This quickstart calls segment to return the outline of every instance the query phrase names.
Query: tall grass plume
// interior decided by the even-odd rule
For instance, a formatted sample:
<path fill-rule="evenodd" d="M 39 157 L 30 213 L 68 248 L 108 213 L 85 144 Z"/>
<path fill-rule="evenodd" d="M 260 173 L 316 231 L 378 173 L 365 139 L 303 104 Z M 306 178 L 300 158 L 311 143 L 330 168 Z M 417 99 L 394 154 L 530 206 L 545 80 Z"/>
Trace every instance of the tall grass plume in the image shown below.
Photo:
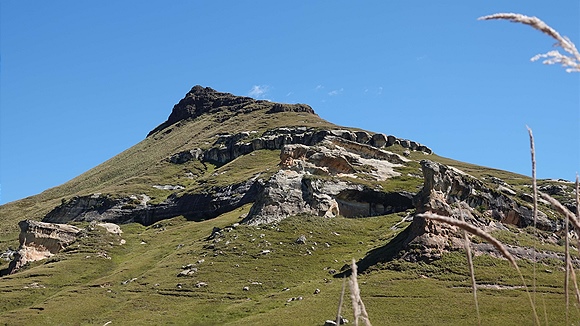
<path fill-rule="evenodd" d="M 580 72 L 580 53 L 573 42 L 566 36 L 562 36 L 554 29 L 538 18 L 515 13 L 497 13 L 495 14 L 479 17 L 478 20 L 495 20 L 497 19 L 520 23 L 530 26 L 553 38 L 557 41 L 556 46 L 559 46 L 570 55 L 561 54 L 558 50 L 553 50 L 543 54 L 538 54 L 531 58 L 531 61 L 536 61 L 545 57 L 544 64 L 560 64 L 565 67 L 567 72 Z"/>

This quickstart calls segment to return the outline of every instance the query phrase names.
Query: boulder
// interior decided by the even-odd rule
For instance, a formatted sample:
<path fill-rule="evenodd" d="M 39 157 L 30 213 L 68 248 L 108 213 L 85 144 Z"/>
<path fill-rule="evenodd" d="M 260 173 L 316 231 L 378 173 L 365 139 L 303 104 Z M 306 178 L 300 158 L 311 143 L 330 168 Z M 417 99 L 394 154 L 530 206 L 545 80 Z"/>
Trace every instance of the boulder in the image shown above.
<path fill-rule="evenodd" d="M 375 147 L 380 148 L 385 147 L 387 143 L 387 137 L 383 134 L 374 134 L 371 139 L 370 144 L 371 145 Z"/>
<path fill-rule="evenodd" d="M 356 138 L 356 142 L 359 143 L 365 144 L 369 142 L 371 138 L 371 137 L 368 132 L 362 131 L 357 131 L 356 133 L 355 131 Z"/>
<path fill-rule="evenodd" d="M 180 152 L 173 155 L 169 158 L 169 162 L 176 164 L 181 164 L 194 160 L 198 160 L 202 158 L 203 152 L 201 149 L 197 148 L 194 149 Z"/>

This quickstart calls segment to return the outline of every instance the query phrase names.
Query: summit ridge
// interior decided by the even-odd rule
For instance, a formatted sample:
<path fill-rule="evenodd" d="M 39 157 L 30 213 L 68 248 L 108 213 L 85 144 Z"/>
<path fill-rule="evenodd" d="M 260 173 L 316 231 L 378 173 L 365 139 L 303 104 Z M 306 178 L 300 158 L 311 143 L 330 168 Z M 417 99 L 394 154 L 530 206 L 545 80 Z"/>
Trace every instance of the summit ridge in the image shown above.
<path fill-rule="evenodd" d="M 256 110 L 266 108 L 268 109 L 267 113 L 286 112 L 303 112 L 315 114 L 314 110 L 309 105 L 303 104 L 289 104 L 272 102 L 265 100 L 260 100 L 249 97 L 233 95 L 232 93 L 219 92 L 209 87 L 204 87 L 200 85 L 196 85 L 174 106 L 170 115 L 167 120 L 148 133 L 148 137 L 180 121 L 188 119 L 194 119 L 204 114 L 216 113 L 220 111 L 228 113 L 227 117 L 242 113 L 247 113 Z"/>

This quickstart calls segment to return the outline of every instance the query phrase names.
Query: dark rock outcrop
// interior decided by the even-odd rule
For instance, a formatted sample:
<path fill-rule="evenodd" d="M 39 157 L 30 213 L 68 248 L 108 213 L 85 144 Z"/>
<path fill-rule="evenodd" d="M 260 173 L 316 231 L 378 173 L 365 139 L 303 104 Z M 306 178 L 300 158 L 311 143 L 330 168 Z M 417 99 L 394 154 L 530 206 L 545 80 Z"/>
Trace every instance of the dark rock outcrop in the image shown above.
<path fill-rule="evenodd" d="M 103 221 L 113 221 L 116 219 L 108 216 L 116 216 L 116 212 L 121 210 L 129 205 L 130 199 L 126 198 L 120 199 L 116 199 L 108 195 L 94 194 L 87 196 L 80 196 L 74 197 L 68 201 L 56 207 L 45 216 L 42 221 L 50 223 L 67 223 L 73 221 L 90 221 L 94 220 Z"/>
<path fill-rule="evenodd" d="M 222 187 L 215 187 L 203 193 L 195 194 L 172 195 L 166 200 L 159 204 L 149 204 L 144 201 L 139 201 L 134 197 L 112 198 L 111 196 L 96 194 L 88 196 L 76 197 L 60 205 L 47 214 L 43 219 L 44 222 L 63 223 L 74 221 L 94 221 L 118 223 L 125 223 L 136 222 L 145 225 L 151 225 L 158 221 L 179 216 L 183 216 L 190 220 L 202 220 L 214 218 L 224 213 L 254 201 L 262 186 L 259 180 L 254 178 L 245 182 Z"/>
<path fill-rule="evenodd" d="M 366 188 L 359 191 L 345 190 L 339 193 L 336 198 L 341 215 L 347 217 L 361 217 L 385 215 L 404 211 L 413 208 L 412 199 L 414 194 L 402 191 L 398 192 L 382 192 Z"/>
<path fill-rule="evenodd" d="M 181 164 L 194 160 L 199 160 L 204 157 L 203 156 L 203 152 L 200 148 L 196 148 L 194 149 L 180 152 L 173 155 L 169 158 L 169 162 L 176 164 Z"/>
<path fill-rule="evenodd" d="M 219 92 L 213 89 L 196 85 L 174 107 L 168 119 L 160 125 L 148 133 L 148 137 L 180 121 L 190 119 L 194 119 L 204 114 L 218 113 L 216 112 L 234 114 L 247 113 L 255 110 L 266 109 L 266 113 L 289 112 L 303 112 L 315 114 L 314 110 L 309 106 L 305 104 L 288 104 L 274 103 L 264 100 L 258 100 L 248 97 L 238 96 L 228 93 Z"/>
<path fill-rule="evenodd" d="M 272 108 L 265 113 L 269 113 L 288 112 L 303 112 L 313 114 L 315 114 L 313 109 L 308 105 L 304 104 L 293 104 L 277 103 L 273 103 Z"/>
<path fill-rule="evenodd" d="M 215 187 L 210 191 L 198 194 L 184 194 L 179 196 L 175 195 L 170 196 L 167 200 L 158 205 L 153 205 L 142 210 L 131 213 L 131 220 L 146 225 L 151 225 L 161 220 L 171 218 L 177 216 L 184 216 L 187 220 L 200 221 L 214 218 L 222 214 L 233 210 L 244 205 L 255 201 L 258 194 L 261 190 L 263 186 L 260 179 L 253 178 L 245 182 L 222 187 Z"/>

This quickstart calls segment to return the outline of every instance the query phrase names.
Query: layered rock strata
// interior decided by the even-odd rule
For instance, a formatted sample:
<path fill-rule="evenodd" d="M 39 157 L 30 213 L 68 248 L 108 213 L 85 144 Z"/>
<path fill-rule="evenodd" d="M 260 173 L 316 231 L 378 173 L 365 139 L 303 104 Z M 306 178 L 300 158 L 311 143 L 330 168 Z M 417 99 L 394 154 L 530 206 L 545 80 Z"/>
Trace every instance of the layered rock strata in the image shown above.
<path fill-rule="evenodd" d="M 278 128 L 267 131 L 260 137 L 247 140 L 252 137 L 253 132 L 243 132 L 232 135 L 220 135 L 213 146 L 205 151 L 197 148 L 180 152 L 173 155 L 168 159 L 171 163 L 180 164 L 193 160 L 199 160 L 222 164 L 228 163 L 236 158 L 260 149 L 279 150 L 285 145 L 298 144 L 309 146 L 314 146 L 325 140 L 334 139 L 338 141 L 349 141 L 350 147 L 355 144 L 378 148 L 387 148 L 394 145 L 398 145 L 411 150 L 431 154 L 432 150 L 426 146 L 413 141 L 398 138 L 394 136 L 381 134 L 370 134 L 364 131 L 354 132 L 346 130 L 319 130 L 312 128 L 299 127 L 295 128 Z M 372 148 L 369 152 L 373 152 Z"/>

